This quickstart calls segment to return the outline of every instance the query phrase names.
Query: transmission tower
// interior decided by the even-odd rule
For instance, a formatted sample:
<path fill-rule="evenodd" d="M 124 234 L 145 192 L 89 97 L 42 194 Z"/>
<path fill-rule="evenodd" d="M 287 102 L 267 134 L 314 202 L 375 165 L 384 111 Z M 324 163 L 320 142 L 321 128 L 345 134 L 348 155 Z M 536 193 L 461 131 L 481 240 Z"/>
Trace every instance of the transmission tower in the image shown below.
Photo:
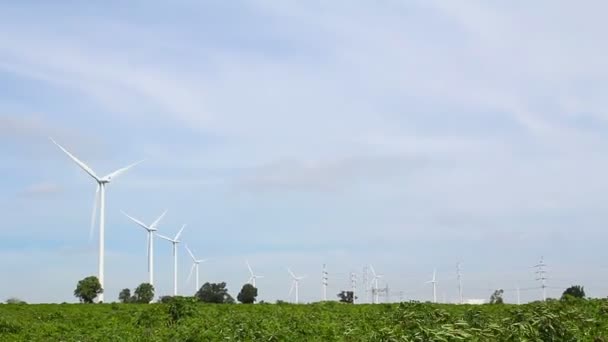
<path fill-rule="evenodd" d="M 547 280 L 545 267 L 548 266 L 544 263 L 544 259 L 541 255 L 540 261 L 537 265 L 533 266 L 536 270 L 535 272 L 537 281 L 540 281 L 541 284 L 542 298 L 544 302 L 546 299 L 546 280 Z"/>
<path fill-rule="evenodd" d="M 356 273 L 352 272 L 350 274 L 351 287 L 353 294 L 353 304 L 355 303 L 357 296 L 356 298 L 357 278 Z"/>
<path fill-rule="evenodd" d="M 323 264 L 322 279 L 323 301 L 327 301 L 327 296 L 328 278 L 328 273 L 326 268 L 326 264 Z"/>

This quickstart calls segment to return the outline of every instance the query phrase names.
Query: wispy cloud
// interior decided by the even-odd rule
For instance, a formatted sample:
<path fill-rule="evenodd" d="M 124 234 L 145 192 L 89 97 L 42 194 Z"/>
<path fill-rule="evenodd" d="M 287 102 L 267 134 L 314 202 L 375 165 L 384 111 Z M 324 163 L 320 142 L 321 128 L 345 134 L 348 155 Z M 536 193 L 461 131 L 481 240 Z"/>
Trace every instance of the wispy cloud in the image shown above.
<path fill-rule="evenodd" d="M 26 187 L 21 193 L 21 195 L 31 197 L 35 197 L 53 195 L 58 193 L 62 191 L 62 188 L 58 184 L 50 182 L 43 182 L 41 183 L 32 184 Z"/>

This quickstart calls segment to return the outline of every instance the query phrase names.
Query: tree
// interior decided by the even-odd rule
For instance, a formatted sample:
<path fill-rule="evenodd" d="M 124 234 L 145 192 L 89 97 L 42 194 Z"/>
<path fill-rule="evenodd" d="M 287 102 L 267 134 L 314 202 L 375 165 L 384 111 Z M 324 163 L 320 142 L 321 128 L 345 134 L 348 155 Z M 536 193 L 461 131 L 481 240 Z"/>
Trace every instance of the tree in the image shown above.
<path fill-rule="evenodd" d="M 217 283 L 209 283 L 207 282 L 198 290 L 195 296 L 199 301 L 207 303 L 234 303 L 234 300 L 228 293 L 225 282 Z"/>
<path fill-rule="evenodd" d="M 504 303 L 503 298 L 504 289 L 499 289 L 494 291 L 490 298 L 490 304 L 502 304 Z"/>
<path fill-rule="evenodd" d="M 11 297 L 6 300 L 6 304 L 27 304 L 26 302 L 20 299 L 15 297 Z"/>
<path fill-rule="evenodd" d="M 93 276 L 89 276 L 79 281 L 75 290 L 74 291 L 74 295 L 79 298 L 81 303 L 93 303 L 94 299 L 100 294 L 104 292 L 99 281 L 97 277 Z"/>
<path fill-rule="evenodd" d="M 581 298 L 585 298 L 585 294 L 584 287 L 583 287 L 579 285 L 573 285 L 565 290 L 562 295 L 562 300 L 566 299 L 569 297 L 583 299 Z"/>
<path fill-rule="evenodd" d="M 258 292 L 257 288 L 252 285 L 248 283 L 244 284 L 240 292 L 237 296 L 237 300 L 242 303 L 245 304 L 253 304 L 256 300 L 256 298 L 258 294 Z"/>
<path fill-rule="evenodd" d="M 353 291 L 341 291 L 337 296 L 339 297 L 339 301 L 343 303 L 353 304 L 355 299 Z"/>
<path fill-rule="evenodd" d="M 121 291 L 119 294 L 119 299 L 121 303 L 129 303 L 131 299 L 131 293 L 130 289 L 126 288 L 122 290 Z"/>
<path fill-rule="evenodd" d="M 151 302 L 154 297 L 154 286 L 148 283 L 142 283 L 135 289 L 133 298 L 133 302 L 143 304 L 147 304 Z"/>

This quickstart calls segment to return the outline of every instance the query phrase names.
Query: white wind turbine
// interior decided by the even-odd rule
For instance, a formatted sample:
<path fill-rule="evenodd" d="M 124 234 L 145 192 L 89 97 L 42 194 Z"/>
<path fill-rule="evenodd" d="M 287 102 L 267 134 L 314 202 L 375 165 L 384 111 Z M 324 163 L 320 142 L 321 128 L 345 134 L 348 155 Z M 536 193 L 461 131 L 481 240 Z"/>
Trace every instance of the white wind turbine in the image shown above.
<path fill-rule="evenodd" d="M 294 289 L 295 287 L 295 304 L 299 304 L 299 281 L 307 277 L 305 276 L 297 276 L 292 272 L 290 268 L 287 269 L 292 278 L 292 284 L 288 296 L 290 296 Z"/>
<path fill-rule="evenodd" d="M 250 273 L 250 277 L 248 281 L 248 283 L 257 288 L 256 285 L 256 279 L 263 278 L 264 278 L 264 276 L 258 275 L 255 274 L 252 269 L 248 261 L 249 260 L 246 260 L 246 264 Z"/>
<path fill-rule="evenodd" d="M 191 257 L 193 261 L 193 263 L 188 277 L 186 281 L 187 283 L 193 275 L 191 274 L 195 271 L 196 280 L 195 281 L 196 291 L 200 290 L 199 289 L 199 267 L 200 263 L 202 263 L 208 261 L 208 259 L 198 259 L 194 256 L 193 252 L 189 249 L 187 245 L 185 245 L 185 248 Z"/>
<path fill-rule="evenodd" d="M 174 296 L 177 296 L 177 244 L 179 244 L 180 243 L 179 238 L 186 225 L 184 224 L 173 239 L 170 238 L 162 235 L 161 234 L 157 234 L 157 236 L 168 241 L 172 243 L 173 250 L 174 268 L 174 287 L 173 292 Z"/>
<path fill-rule="evenodd" d="M 437 303 L 437 295 L 436 291 L 437 283 L 438 283 L 436 279 L 436 268 L 433 272 L 433 276 L 432 280 L 426 282 L 428 285 L 429 283 L 433 285 L 433 303 Z"/>
<path fill-rule="evenodd" d="M 154 233 L 157 229 L 158 225 L 164 216 L 166 215 L 167 211 L 165 210 L 156 220 L 149 225 L 144 224 L 143 222 L 129 215 L 123 211 L 121 211 L 125 216 L 134 222 L 138 225 L 146 230 L 147 234 L 147 247 L 148 263 L 149 283 L 154 286 L 154 267 L 153 263 L 154 259 L 153 242 Z"/>
<path fill-rule="evenodd" d="M 142 161 L 137 162 L 123 168 L 117 170 L 105 176 L 100 177 L 88 166 L 73 155 L 53 139 L 51 137 L 50 140 L 72 159 L 75 163 L 95 180 L 97 184 L 96 192 L 94 200 L 94 204 L 91 219 L 91 226 L 89 236 L 91 240 L 96 220 L 96 215 L 98 204 L 99 203 L 100 210 L 99 227 L 99 248 L 98 271 L 98 279 L 102 288 L 105 289 L 104 274 L 105 266 L 104 262 L 105 258 L 104 254 L 105 250 L 105 196 L 106 186 L 117 177 L 136 165 L 142 162 Z M 104 294 L 102 292 L 98 297 L 98 302 L 103 302 L 104 298 Z"/>
<path fill-rule="evenodd" d="M 373 276 L 372 280 L 373 286 L 373 292 L 374 296 L 373 299 L 373 303 L 379 303 L 379 289 L 378 280 L 384 276 L 380 274 L 380 275 L 375 272 L 375 270 L 371 264 L 370 265 L 370 269 L 372 272 Z"/>

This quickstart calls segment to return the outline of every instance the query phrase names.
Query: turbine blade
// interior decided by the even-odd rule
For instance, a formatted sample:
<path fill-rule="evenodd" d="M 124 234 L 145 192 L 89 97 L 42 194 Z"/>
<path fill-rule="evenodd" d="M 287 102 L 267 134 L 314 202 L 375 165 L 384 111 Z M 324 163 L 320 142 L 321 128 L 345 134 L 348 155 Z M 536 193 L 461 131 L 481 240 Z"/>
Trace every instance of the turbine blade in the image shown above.
<path fill-rule="evenodd" d="M 174 239 L 175 241 L 179 241 L 178 240 L 182 233 L 184 229 L 187 225 L 185 223 L 176 235 Z"/>
<path fill-rule="evenodd" d="M 260 278 L 264 278 L 264 276 L 260 275 L 255 275 L 254 277 L 259 279 Z"/>
<path fill-rule="evenodd" d="M 150 227 L 145 224 L 139 220 L 129 215 L 123 211 L 121 209 L 121 213 L 128 218 L 140 226 L 148 231 L 150 230 Z"/>
<path fill-rule="evenodd" d="M 290 268 L 287 268 L 287 269 L 289 273 L 294 279 L 297 278 L 295 274 L 292 272 Z"/>
<path fill-rule="evenodd" d="M 170 238 L 160 234 L 156 234 L 157 237 L 164 239 L 173 243 L 174 242 L 175 242 L 174 240 Z"/>
<path fill-rule="evenodd" d="M 51 141 L 57 146 L 66 154 L 78 165 L 86 172 L 98 182 L 100 181 L 99 177 L 97 176 L 93 170 L 84 163 L 77 158 L 68 151 L 54 140 L 54 139 L 50 138 Z"/>
<path fill-rule="evenodd" d="M 100 193 L 99 195 L 100 190 L 100 186 L 98 182 L 95 195 L 91 218 L 91 224 L 89 234 L 89 241 L 92 241 L 97 217 L 97 210 L 99 199 Z"/>
<path fill-rule="evenodd" d="M 254 275 L 254 273 L 247 259 L 246 262 L 246 263 L 249 271 L 252 276 Z"/>
<path fill-rule="evenodd" d="M 165 210 L 150 226 L 150 228 L 156 228 L 156 227 L 162 219 L 163 219 L 167 212 L 167 210 Z"/>
<path fill-rule="evenodd" d="M 375 278 L 376 276 L 376 274 L 375 270 L 371 264 L 370 263 L 370 268 L 372 272 L 372 273 L 374 276 Z"/>
<path fill-rule="evenodd" d="M 105 176 L 104 179 L 106 179 L 110 180 L 119 176 L 133 167 L 143 162 L 145 160 L 141 160 L 139 161 L 122 168 L 115 171 Z"/>
<path fill-rule="evenodd" d="M 187 284 L 190 280 L 195 269 L 196 264 L 193 264 L 190 270 L 190 272 L 187 278 L 186 282 Z"/>
<path fill-rule="evenodd" d="M 190 255 L 194 262 L 197 262 L 197 260 L 192 252 L 188 247 L 189 246 L 185 245 L 185 249 L 186 249 L 189 255 Z"/>

